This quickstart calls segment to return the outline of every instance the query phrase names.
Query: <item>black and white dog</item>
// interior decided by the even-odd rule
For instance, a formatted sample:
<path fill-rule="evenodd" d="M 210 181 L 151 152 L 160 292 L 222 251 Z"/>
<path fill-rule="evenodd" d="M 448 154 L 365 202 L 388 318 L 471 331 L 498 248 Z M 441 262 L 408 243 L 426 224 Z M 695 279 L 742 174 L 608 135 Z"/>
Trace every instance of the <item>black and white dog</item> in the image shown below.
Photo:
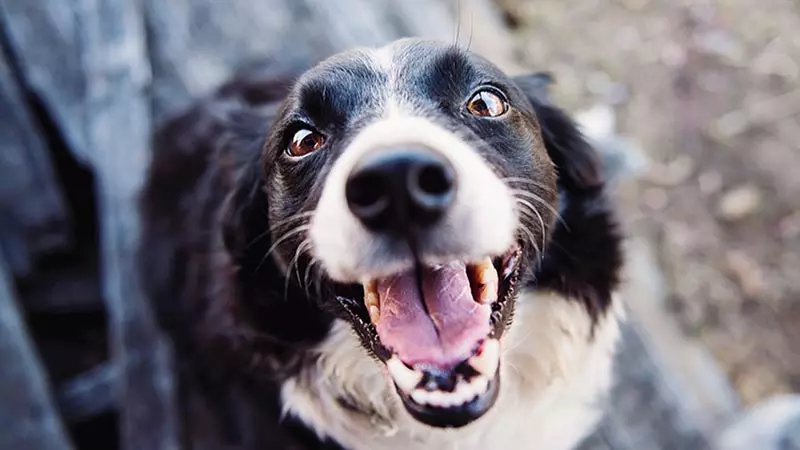
<path fill-rule="evenodd" d="M 265 437 L 251 448 L 446 449 L 570 449 L 596 425 L 608 390 L 621 310 L 613 296 L 622 262 L 621 242 L 595 154 L 569 118 L 546 99 L 547 75 L 511 78 L 484 59 L 448 44 L 408 39 L 377 49 L 359 49 L 332 57 L 288 83 L 245 73 L 161 129 L 143 198 L 144 232 L 141 259 L 145 285 L 185 364 L 183 372 L 223 400 L 235 390 L 260 411 Z"/>

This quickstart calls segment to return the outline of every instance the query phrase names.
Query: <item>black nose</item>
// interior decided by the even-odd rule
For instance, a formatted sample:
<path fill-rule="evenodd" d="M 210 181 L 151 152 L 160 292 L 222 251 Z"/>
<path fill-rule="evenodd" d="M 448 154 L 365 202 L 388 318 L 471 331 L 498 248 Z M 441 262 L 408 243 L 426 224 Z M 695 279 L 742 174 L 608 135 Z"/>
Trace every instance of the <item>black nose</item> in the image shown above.
<path fill-rule="evenodd" d="M 456 187 L 454 171 L 447 161 L 427 150 L 414 148 L 412 149 L 399 149 L 380 153 L 362 162 L 351 173 L 346 185 L 346 196 L 350 210 L 368 228 L 375 231 L 387 231 L 406 232 L 411 228 L 422 228 L 432 225 L 444 215 L 453 202 Z"/>

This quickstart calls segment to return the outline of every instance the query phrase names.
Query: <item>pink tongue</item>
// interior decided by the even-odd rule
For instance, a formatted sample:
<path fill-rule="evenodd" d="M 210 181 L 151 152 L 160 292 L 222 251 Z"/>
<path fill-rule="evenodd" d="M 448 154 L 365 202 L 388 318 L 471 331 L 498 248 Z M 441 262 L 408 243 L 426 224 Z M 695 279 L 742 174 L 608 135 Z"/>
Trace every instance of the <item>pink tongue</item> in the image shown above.
<path fill-rule="evenodd" d="M 410 365 L 424 364 L 444 368 L 450 368 L 469 357 L 479 341 L 487 336 L 490 330 L 490 306 L 477 304 L 473 299 L 465 265 L 460 262 L 453 262 L 436 269 L 423 269 L 422 284 L 424 303 L 420 296 L 414 270 L 378 280 L 377 288 L 380 299 L 380 318 L 376 328 L 382 343 L 399 356 L 401 360 Z"/>

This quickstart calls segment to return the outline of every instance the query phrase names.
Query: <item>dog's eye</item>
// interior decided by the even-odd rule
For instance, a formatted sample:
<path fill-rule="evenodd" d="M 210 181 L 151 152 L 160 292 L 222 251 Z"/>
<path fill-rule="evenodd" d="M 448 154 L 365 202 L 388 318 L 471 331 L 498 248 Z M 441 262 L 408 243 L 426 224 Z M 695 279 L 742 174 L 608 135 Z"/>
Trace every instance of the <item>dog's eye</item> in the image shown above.
<path fill-rule="evenodd" d="M 507 102 L 498 94 L 489 90 L 482 90 L 473 95 L 466 105 L 467 109 L 472 115 L 480 117 L 497 117 L 507 112 L 508 108 Z"/>
<path fill-rule="evenodd" d="M 322 135 L 308 129 L 301 129 L 295 133 L 287 149 L 287 153 L 291 156 L 298 157 L 309 154 L 321 148 L 325 140 Z"/>

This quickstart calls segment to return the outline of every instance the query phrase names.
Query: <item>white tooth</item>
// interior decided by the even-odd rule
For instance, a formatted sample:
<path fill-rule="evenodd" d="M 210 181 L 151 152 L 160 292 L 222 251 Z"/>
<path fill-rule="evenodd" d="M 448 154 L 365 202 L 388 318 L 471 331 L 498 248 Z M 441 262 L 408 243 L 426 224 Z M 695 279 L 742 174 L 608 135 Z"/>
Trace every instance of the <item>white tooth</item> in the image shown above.
<path fill-rule="evenodd" d="M 364 291 L 364 301 L 368 311 L 371 320 L 373 324 L 377 324 L 380 318 L 380 306 L 379 297 L 377 291 L 377 282 L 374 280 L 362 283 Z"/>
<path fill-rule="evenodd" d="M 378 307 L 374 305 L 369 305 L 368 308 L 369 315 L 372 322 L 372 323 L 377 325 L 380 319 L 380 311 Z"/>
<path fill-rule="evenodd" d="M 397 357 L 393 355 L 386 363 L 390 375 L 396 384 L 404 393 L 408 393 L 412 392 L 422 378 L 422 374 L 414 370 L 409 368 Z"/>
<path fill-rule="evenodd" d="M 494 303 L 497 299 L 497 295 L 498 287 L 497 283 L 487 283 L 482 286 L 477 296 L 478 303 L 484 305 Z"/>
<path fill-rule="evenodd" d="M 428 403 L 434 406 L 438 406 L 440 407 L 444 406 L 445 398 L 445 394 L 440 391 L 433 391 L 429 393 Z"/>
<path fill-rule="evenodd" d="M 428 403 L 427 401 L 428 399 L 428 393 L 425 391 L 421 389 L 416 389 L 411 393 L 411 397 L 413 401 L 420 405 L 424 405 Z"/>
<path fill-rule="evenodd" d="M 480 395 L 486 392 L 488 388 L 488 384 L 489 380 L 486 376 L 479 376 L 471 382 L 472 387 L 474 392 L 474 396 Z"/>
<path fill-rule="evenodd" d="M 452 398 L 453 406 L 460 405 L 464 403 L 467 394 L 466 390 L 468 386 L 468 383 L 464 381 L 461 381 L 454 392 Z"/>
<path fill-rule="evenodd" d="M 477 395 L 476 387 L 473 381 L 468 383 L 465 383 L 465 387 L 462 393 L 462 403 L 466 403 Z"/>
<path fill-rule="evenodd" d="M 486 339 L 481 348 L 479 355 L 474 356 L 469 359 L 469 365 L 483 375 L 491 378 L 495 375 L 499 363 L 500 351 L 500 342 L 496 339 Z"/>

